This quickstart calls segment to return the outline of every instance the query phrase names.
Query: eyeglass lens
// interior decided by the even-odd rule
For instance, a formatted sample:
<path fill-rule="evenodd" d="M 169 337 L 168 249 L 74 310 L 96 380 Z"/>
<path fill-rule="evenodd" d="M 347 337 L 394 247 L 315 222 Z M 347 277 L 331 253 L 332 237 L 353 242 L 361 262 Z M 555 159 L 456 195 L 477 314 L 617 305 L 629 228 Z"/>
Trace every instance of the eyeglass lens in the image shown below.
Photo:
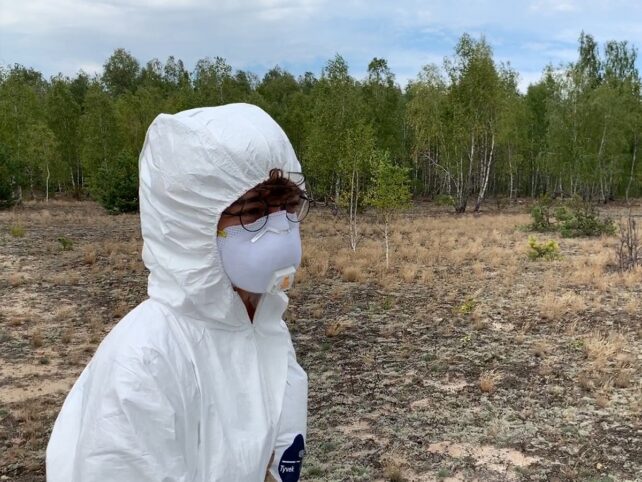
<path fill-rule="evenodd" d="M 290 201 L 284 204 L 268 204 L 264 199 L 252 200 L 244 203 L 239 213 L 239 217 L 242 225 L 246 230 L 254 232 L 263 228 L 267 221 L 267 217 L 270 212 L 270 207 L 285 209 L 287 218 L 293 222 L 302 222 L 309 212 L 309 203 L 308 198 L 300 197 L 296 200 Z"/>

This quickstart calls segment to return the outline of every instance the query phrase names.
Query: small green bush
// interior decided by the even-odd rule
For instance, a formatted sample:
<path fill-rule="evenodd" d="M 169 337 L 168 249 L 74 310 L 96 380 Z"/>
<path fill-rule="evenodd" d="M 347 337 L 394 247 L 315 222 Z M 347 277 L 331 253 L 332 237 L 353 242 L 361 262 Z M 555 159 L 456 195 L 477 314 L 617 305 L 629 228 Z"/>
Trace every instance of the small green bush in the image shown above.
<path fill-rule="evenodd" d="M 450 195 L 443 194 L 437 195 L 434 200 L 434 203 L 438 206 L 454 206 L 455 202 L 454 198 Z"/>
<path fill-rule="evenodd" d="M 559 245 L 555 240 L 551 240 L 540 243 L 537 240 L 534 236 L 530 236 L 528 240 L 529 249 L 528 254 L 529 259 L 534 260 L 538 260 L 542 259 L 547 260 L 553 260 L 558 259 L 561 257 Z"/>
<path fill-rule="evenodd" d="M 529 226 L 529 230 L 539 232 L 547 232 L 555 230 L 555 225 L 552 220 L 552 215 L 551 210 L 552 200 L 546 195 L 544 195 L 533 205 L 530 212 L 532 220 L 532 222 Z"/>
<path fill-rule="evenodd" d="M 478 304 L 478 301 L 473 298 L 468 298 L 460 306 L 457 311 L 462 314 L 470 314 L 475 308 Z"/>
<path fill-rule="evenodd" d="M 606 235 L 613 236 L 616 232 L 616 227 L 614 221 L 607 217 L 601 219 L 598 213 L 593 207 L 587 205 L 573 210 L 569 215 L 560 222 L 559 229 L 562 236 L 567 238 L 582 237 L 588 237 Z"/>
<path fill-rule="evenodd" d="M 616 234 L 616 225 L 609 217 L 601 218 L 596 208 L 589 203 L 577 198 L 571 200 L 564 206 L 552 207 L 553 202 L 548 196 L 543 196 L 531 209 L 532 223 L 527 226 L 527 231 L 546 232 L 558 231 L 564 237 L 586 237 Z"/>
<path fill-rule="evenodd" d="M 73 249 L 73 241 L 65 237 L 61 237 L 59 238 L 58 239 L 58 243 L 59 242 L 63 251 L 69 251 Z"/>
<path fill-rule="evenodd" d="M 24 237 L 25 233 L 25 229 L 21 224 L 17 224 L 12 226 L 11 225 L 10 232 L 11 236 L 16 237 Z"/>

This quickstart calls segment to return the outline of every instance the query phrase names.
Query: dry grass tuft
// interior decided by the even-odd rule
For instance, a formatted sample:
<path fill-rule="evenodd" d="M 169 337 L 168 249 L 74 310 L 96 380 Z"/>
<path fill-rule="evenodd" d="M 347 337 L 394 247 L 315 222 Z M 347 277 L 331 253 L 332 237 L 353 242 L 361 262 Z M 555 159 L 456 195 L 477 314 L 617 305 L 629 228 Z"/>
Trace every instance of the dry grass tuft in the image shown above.
<path fill-rule="evenodd" d="M 57 308 L 53 313 L 53 317 L 55 321 L 67 321 L 71 319 L 73 315 L 77 310 L 77 307 L 73 305 L 64 305 Z"/>
<path fill-rule="evenodd" d="M 604 392 L 599 392 L 596 396 L 595 400 L 596 404 L 599 408 L 605 408 L 609 406 L 610 402 L 610 398 L 608 393 Z"/>
<path fill-rule="evenodd" d="M 532 348 L 532 353 L 539 358 L 543 358 L 547 355 L 552 352 L 552 346 L 545 341 L 540 340 L 535 343 Z"/>
<path fill-rule="evenodd" d="M 73 337 L 73 331 L 72 329 L 68 327 L 61 333 L 60 342 L 66 345 L 70 343 Z"/>
<path fill-rule="evenodd" d="M 323 306 L 319 305 L 314 305 L 316 306 L 311 307 L 310 314 L 311 318 L 316 319 L 320 319 L 322 318 L 325 311 Z"/>
<path fill-rule="evenodd" d="M 335 337 L 346 331 L 348 328 L 352 326 L 352 322 L 339 320 L 331 322 L 326 325 L 325 333 L 327 337 Z"/>
<path fill-rule="evenodd" d="M 402 466 L 404 461 L 401 457 L 395 456 L 387 456 L 382 458 L 381 463 L 383 467 L 384 478 L 388 482 L 405 482 L 408 480 L 403 476 Z"/>
<path fill-rule="evenodd" d="M 362 268 L 357 266 L 348 266 L 343 268 L 341 273 L 343 281 L 352 282 L 359 282 L 365 280 L 364 272 Z"/>
<path fill-rule="evenodd" d="M 587 309 L 587 304 L 582 296 L 571 292 L 560 295 L 550 292 L 542 296 L 539 301 L 539 311 L 542 317 L 554 321 L 559 320 L 565 315 L 574 313 L 575 314 L 581 313 Z"/>
<path fill-rule="evenodd" d="M 626 339 L 621 333 L 612 332 L 607 335 L 603 335 L 598 333 L 590 335 L 584 339 L 584 350 L 587 357 L 597 369 L 604 368 L 607 364 L 615 359 L 615 356 L 625 348 L 627 344 Z"/>
<path fill-rule="evenodd" d="M 500 382 L 502 378 L 500 374 L 493 370 L 492 370 L 481 373 L 479 380 L 479 384 L 480 390 L 484 393 L 491 393 L 495 391 L 499 382 Z"/>
<path fill-rule="evenodd" d="M 10 286 L 15 287 L 19 286 L 25 283 L 26 283 L 27 279 L 26 275 L 23 273 L 11 273 L 8 277 L 8 281 Z"/>
<path fill-rule="evenodd" d="M 414 281 L 417 275 L 417 266 L 412 264 L 404 264 L 400 269 L 400 273 L 401 277 L 404 281 L 409 283 Z"/>
<path fill-rule="evenodd" d="M 38 348 L 42 347 L 44 342 L 42 333 L 40 329 L 36 328 L 31 332 L 30 337 L 30 343 L 33 349 L 34 348 Z"/>
<path fill-rule="evenodd" d="M 324 250 L 315 250 L 313 249 L 304 255 L 302 262 L 302 266 L 312 278 L 321 278 L 325 277 L 329 268 L 329 254 Z"/>
<path fill-rule="evenodd" d="M 129 306 L 127 303 L 120 301 L 115 307 L 113 311 L 113 314 L 114 318 L 122 318 L 130 311 Z"/>
<path fill-rule="evenodd" d="M 631 369 L 623 369 L 618 372 L 613 381 L 614 386 L 617 388 L 627 388 L 631 386 L 632 382 L 633 373 Z"/>
<path fill-rule="evenodd" d="M 78 285 L 80 282 L 80 274 L 76 272 L 70 271 L 66 271 L 64 272 L 58 273 L 51 276 L 50 281 L 55 285 L 67 285 L 65 286 Z"/>
<path fill-rule="evenodd" d="M 642 314 L 642 301 L 637 298 L 630 298 L 624 306 L 624 310 L 627 314 L 632 315 L 638 315 L 638 316 Z"/>
<path fill-rule="evenodd" d="M 96 248 L 92 245 L 93 246 L 86 246 L 83 250 L 83 259 L 84 263 L 88 265 L 92 265 L 96 262 L 97 256 L 97 252 Z"/>

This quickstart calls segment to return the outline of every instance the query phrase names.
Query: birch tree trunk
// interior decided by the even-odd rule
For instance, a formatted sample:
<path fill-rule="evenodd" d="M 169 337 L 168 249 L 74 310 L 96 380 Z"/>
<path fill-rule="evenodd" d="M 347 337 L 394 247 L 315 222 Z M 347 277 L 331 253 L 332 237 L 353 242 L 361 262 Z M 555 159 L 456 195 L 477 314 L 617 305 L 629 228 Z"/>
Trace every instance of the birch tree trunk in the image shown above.
<path fill-rule="evenodd" d="M 50 175 L 49 162 L 47 162 L 46 165 L 46 170 L 47 174 L 46 179 L 46 194 L 45 199 L 46 203 L 48 203 L 49 197 L 49 185 Z"/>
<path fill-rule="evenodd" d="M 484 160 L 484 178 L 482 183 L 480 189 L 475 207 L 475 212 L 479 212 L 480 207 L 481 203 L 484 199 L 485 195 L 488 185 L 489 177 L 493 160 L 495 141 L 494 132 L 491 137 L 491 146 L 489 155 L 487 160 Z"/>
<path fill-rule="evenodd" d="M 638 141 L 637 134 L 634 138 L 633 154 L 630 173 L 625 194 L 625 198 L 628 204 L 629 200 L 629 195 L 634 176 L 636 160 Z"/>

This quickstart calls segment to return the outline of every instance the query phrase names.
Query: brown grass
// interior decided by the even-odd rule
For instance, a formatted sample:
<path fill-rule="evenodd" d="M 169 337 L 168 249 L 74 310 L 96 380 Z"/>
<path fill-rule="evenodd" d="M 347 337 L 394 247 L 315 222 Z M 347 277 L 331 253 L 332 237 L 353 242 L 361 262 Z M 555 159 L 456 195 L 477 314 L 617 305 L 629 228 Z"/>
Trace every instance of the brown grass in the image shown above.
<path fill-rule="evenodd" d="M 31 332 L 30 337 L 30 343 L 33 349 L 34 348 L 38 348 L 42 347 L 44 342 L 42 333 L 40 329 L 36 328 Z"/>
<path fill-rule="evenodd" d="M 480 390 L 484 393 L 491 393 L 495 391 L 499 382 L 500 382 L 502 378 L 500 374 L 493 370 L 484 372 L 480 375 L 479 382 L 479 386 Z"/>
<path fill-rule="evenodd" d="M 77 312 L 78 308 L 73 305 L 64 305 L 55 309 L 53 314 L 53 318 L 55 321 L 62 322 L 70 320 L 72 318 L 73 314 Z"/>
<path fill-rule="evenodd" d="M 15 287 L 19 286 L 27 282 L 27 276 L 23 273 L 12 273 L 8 275 L 8 281 L 10 286 Z"/>
<path fill-rule="evenodd" d="M 96 248 L 92 245 L 93 246 L 85 246 L 83 250 L 83 259 L 84 263 L 88 265 L 92 265 L 96 262 L 97 256 L 97 252 Z"/>
<path fill-rule="evenodd" d="M 571 292 L 560 294 L 554 292 L 550 292 L 543 295 L 540 299 L 538 304 L 540 313 L 544 318 L 555 321 L 560 319 L 568 314 L 579 314 L 587 309 L 587 305 L 585 300 L 581 295 Z"/>
<path fill-rule="evenodd" d="M 79 273 L 74 271 L 63 271 L 63 272 L 52 275 L 49 281 L 55 285 L 66 285 L 64 286 L 78 285 L 81 278 Z"/>
<path fill-rule="evenodd" d="M 365 279 L 364 271 L 361 267 L 357 266 L 344 266 L 341 271 L 343 281 L 352 282 L 359 282 Z"/>
<path fill-rule="evenodd" d="M 120 301 L 114 308 L 113 313 L 114 318 L 118 318 L 119 319 L 125 316 L 130 310 L 129 305 L 125 302 Z"/>
<path fill-rule="evenodd" d="M 587 336 L 584 340 L 584 349 L 587 357 L 596 367 L 601 368 L 615 359 L 615 355 L 624 349 L 627 345 L 626 338 L 621 334 L 616 332 L 612 332 L 607 335 L 597 333 Z"/>

